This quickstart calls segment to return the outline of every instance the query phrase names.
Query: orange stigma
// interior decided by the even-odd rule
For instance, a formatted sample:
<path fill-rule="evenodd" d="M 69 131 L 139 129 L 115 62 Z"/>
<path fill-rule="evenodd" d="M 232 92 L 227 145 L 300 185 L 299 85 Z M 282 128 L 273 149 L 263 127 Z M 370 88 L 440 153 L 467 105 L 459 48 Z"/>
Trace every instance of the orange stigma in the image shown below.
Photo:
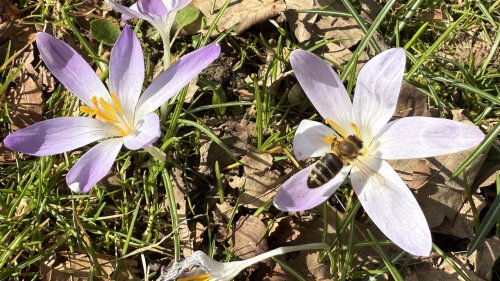
<path fill-rule="evenodd" d="M 81 106 L 80 110 L 90 116 L 94 116 L 98 117 L 103 120 L 116 126 L 121 136 L 125 136 L 133 132 L 134 130 L 130 124 L 125 116 L 123 109 L 117 97 L 114 93 L 110 93 L 112 101 L 112 105 L 101 97 L 99 99 L 95 96 L 91 96 L 91 100 L 93 107 L 85 106 Z"/>

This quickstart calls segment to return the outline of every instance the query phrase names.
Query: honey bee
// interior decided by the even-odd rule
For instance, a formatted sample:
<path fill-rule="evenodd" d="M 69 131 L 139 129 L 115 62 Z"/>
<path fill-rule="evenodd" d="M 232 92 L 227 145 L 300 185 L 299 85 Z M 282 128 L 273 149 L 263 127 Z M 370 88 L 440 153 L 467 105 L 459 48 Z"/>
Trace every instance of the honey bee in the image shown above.
<path fill-rule="evenodd" d="M 320 158 L 315 164 L 308 176 L 307 183 L 308 188 L 316 188 L 326 183 L 332 179 L 337 175 L 344 165 L 348 165 L 360 155 L 363 147 L 363 143 L 356 135 L 350 135 L 346 138 L 342 137 L 331 137 L 331 152 L 329 152 Z"/>

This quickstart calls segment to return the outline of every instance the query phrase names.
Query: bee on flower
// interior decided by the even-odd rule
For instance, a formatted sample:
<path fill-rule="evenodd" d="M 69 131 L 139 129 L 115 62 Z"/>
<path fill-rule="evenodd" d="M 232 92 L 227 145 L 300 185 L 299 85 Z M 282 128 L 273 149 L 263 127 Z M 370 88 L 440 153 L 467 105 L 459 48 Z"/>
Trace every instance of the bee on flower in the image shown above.
<path fill-rule="evenodd" d="M 82 156 L 67 174 L 66 181 L 71 190 L 78 193 L 87 192 L 109 172 L 122 146 L 132 150 L 144 149 L 157 157 L 162 157 L 162 152 L 152 145 L 160 136 L 159 116 L 153 112 L 176 94 L 207 66 L 219 56 L 221 47 L 216 44 L 211 44 L 184 56 L 157 77 L 141 95 L 142 86 L 145 74 L 143 53 L 139 42 L 132 29 L 126 25 L 112 50 L 109 67 L 109 92 L 93 70 L 78 53 L 65 43 L 46 33 L 41 32 L 37 34 L 36 43 L 45 64 L 55 77 L 72 93 L 85 104 L 79 109 L 88 117 L 63 117 L 43 121 L 8 135 L 4 141 L 5 146 L 12 150 L 35 156 L 46 156 L 73 150 L 97 141 L 101 141 Z"/>
<path fill-rule="evenodd" d="M 308 97 L 325 121 L 326 125 L 315 121 L 305 120 L 300 123 L 296 131 L 293 142 L 294 153 L 299 161 L 311 157 L 320 157 L 319 161 L 300 171 L 284 183 L 274 198 L 274 204 L 278 209 L 286 211 L 299 211 L 313 208 L 328 199 L 348 177 L 355 192 L 365 210 L 371 219 L 387 237 L 404 250 L 415 255 L 425 256 L 430 253 L 432 246 L 431 234 L 425 218 L 415 198 L 404 182 L 386 160 L 430 157 L 457 152 L 474 147 L 482 141 L 485 136 L 477 127 L 445 119 L 425 117 L 407 117 L 388 122 L 394 113 L 402 82 L 406 60 L 405 51 L 401 48 L 394 48 L 383 52 L 368 61 L 360 71 L 355 89 L 354 99 L 351 101 L 340 79 L 330 66 L 319 57 L 307 51 L 295 50 L 290 56 L 290 62 L 297 79 Z"/>

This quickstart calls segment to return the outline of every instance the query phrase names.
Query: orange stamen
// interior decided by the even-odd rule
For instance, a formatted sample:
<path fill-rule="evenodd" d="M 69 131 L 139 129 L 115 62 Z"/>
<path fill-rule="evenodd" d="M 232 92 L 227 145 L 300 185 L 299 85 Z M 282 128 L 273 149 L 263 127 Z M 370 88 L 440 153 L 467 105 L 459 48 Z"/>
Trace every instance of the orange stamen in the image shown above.
<path fill-rule="evenodd" d="M 348 137 L 348 135 L 346 131 L 336 123 L 333 120 L 329 119 L 325 119 L 325 123 L 327 124 L 339 134 L 343 137 L 346 138 Z"/>
<path fill-rule="evenodd" d="M 361 140 L 361 134 L 358 126 L 356 126 L 358 125 L 354 123 L 350 123 L 351 127 L 354 129 L 355 133 L 359 140 L 360 138 Z"/>
<path fill-rule="evenodd" d="M 208 281 L 212 279 L 212 277 L 208 274 L 197 274 L 199 275 L 188 276 L 183 278 L 179 278 L 176 280 L 181 281 Z"/>
<path fill-rule="evenodd" d="M 116 95 L 117 94 L 112 93 L 110 94 L 113 101 L 113 103 L 115 107 L 119 112 L 122 115 L 124 115 L 124 112 L 118 99 Z"/>
<path fill-rule="evenodd" d="M 333 141 L 333 137 L 331 136 L 326 136 L 324 140 L 326 142 L 324 143 L 331 144 Z"/>

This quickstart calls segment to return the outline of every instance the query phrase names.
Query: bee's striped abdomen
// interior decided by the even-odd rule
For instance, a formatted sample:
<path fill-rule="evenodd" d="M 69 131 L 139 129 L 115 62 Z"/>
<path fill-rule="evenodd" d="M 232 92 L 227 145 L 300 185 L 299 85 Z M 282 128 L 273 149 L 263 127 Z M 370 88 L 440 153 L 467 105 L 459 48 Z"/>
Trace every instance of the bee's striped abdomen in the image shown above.
<path fill-rule="evenodd" d="M 339 157 L 332 153 L 327 153 L 322 157 L 315 163 L 313 168 L 309 174 L 307 182 L 307 186 L 310 188 L 316 188 L 324 184 L 335 177 L 342 168 L 343 167 L 343 163 Z"/>

